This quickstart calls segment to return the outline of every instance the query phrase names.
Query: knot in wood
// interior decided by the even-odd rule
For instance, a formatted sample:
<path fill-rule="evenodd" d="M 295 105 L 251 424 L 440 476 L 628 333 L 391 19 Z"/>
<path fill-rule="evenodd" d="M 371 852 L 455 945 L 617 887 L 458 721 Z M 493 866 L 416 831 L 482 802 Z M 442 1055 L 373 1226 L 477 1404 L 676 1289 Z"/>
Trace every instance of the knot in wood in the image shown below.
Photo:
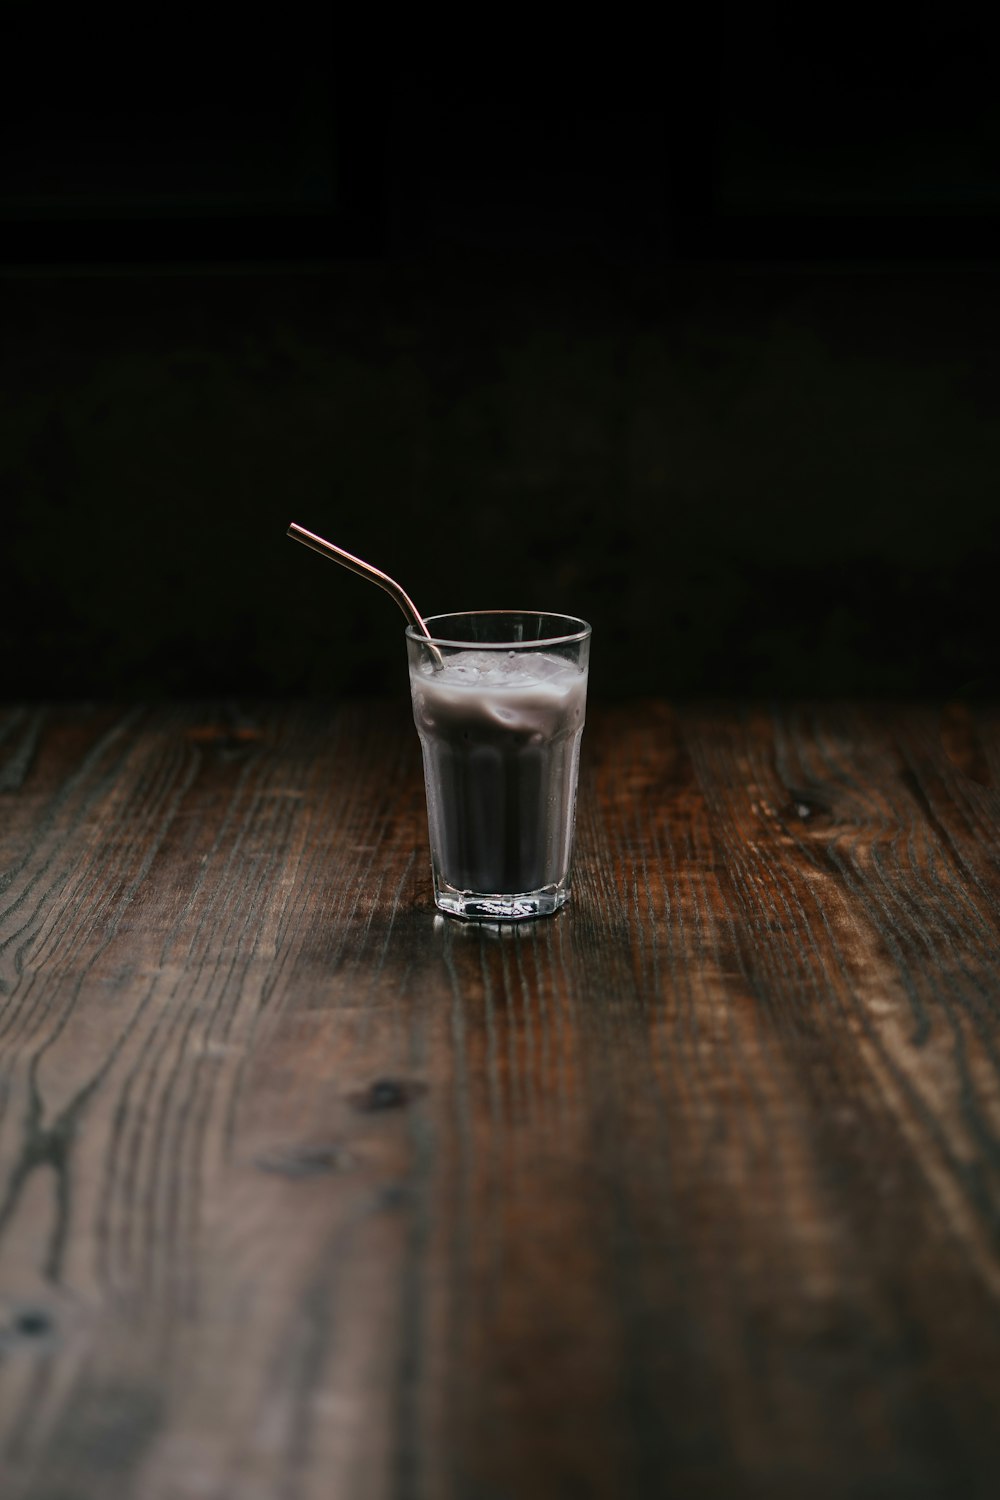
<path fill-rule="evenodd" d="M 374 1081 L 364 1090 L 352 1096 L 352 1102 L 355 1108 L 367 1112 L 371 1112 L 404 1107 L 414 1099 L 426 1092 L 426 1085 L 416 1081 L 388 1078 L 383 1078 Z"/>

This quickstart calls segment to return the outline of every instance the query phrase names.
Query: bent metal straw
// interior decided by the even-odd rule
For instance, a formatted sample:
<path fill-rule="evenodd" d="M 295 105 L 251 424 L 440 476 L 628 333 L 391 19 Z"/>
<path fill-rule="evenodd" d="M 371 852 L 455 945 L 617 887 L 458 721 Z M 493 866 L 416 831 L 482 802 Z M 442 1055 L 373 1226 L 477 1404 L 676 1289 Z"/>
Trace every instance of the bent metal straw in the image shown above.
<path fill-rule="evenodd" d="M 380 570 L 293 522 L 287 529 L 288 536 L 335 562 L 378 585 L 391 595 L 413 628 L 430 640 L 430 633 L 424 620 L 401 585 Z M 435 645 L 429 645 L 428 650 L 437 669 L 443 667 L 443 660 Z"/>

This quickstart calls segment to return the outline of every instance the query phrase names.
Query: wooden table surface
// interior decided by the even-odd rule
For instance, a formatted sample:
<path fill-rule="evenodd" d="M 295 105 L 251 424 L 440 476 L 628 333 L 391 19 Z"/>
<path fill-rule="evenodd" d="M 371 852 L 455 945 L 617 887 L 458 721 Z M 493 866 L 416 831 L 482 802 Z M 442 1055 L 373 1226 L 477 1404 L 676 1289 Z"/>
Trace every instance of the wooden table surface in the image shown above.
<path fill-rule="evenodd" d="M 568 1500 L 679 1497 L 994 1497 L 1000 1493 L 1000 719 L 989 710 L 857 706 L 593 707 L 584 743 L 574 900 L 556 917 L 514 927 L 467 925 L 433 915 L 417 740 L 404 702 L 389 705 L 10 709 L 0 713 L 0 1484 L 3 1500 Z"/>

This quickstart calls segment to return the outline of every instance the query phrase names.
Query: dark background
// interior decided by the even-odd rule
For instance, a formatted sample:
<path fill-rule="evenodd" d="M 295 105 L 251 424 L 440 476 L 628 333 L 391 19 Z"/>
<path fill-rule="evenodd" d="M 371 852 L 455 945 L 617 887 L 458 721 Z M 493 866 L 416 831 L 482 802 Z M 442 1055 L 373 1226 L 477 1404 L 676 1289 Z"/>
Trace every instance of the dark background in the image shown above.
<path fill-rule="evenodd" d="M 387 597 L 284 538 L 293 518 L 396 574 L 426 611 L 531 606 L 582 614 L 595 623 L 594 687 L 603 694 L 954 695 L 994 682 L 1000 335 L 1000 121 L 993 42 L 979 11 L 918 6 L 893 24 L 849 5 L 807 25 L 800 6 L 766 4 L 666 14 L 666 33 L 632 30 L 484 38 L 447 29 L 360 36 L 329 16 L 285 11 L 257 32 L 247 24 L 143 17 L 129 35 L 91 16 L 53 26 L 33 6 L 11 6 L 0 162 L 2 579 L 1 654 L 5 697 L 399 692 L 403 680 L 402 620 Z"/>

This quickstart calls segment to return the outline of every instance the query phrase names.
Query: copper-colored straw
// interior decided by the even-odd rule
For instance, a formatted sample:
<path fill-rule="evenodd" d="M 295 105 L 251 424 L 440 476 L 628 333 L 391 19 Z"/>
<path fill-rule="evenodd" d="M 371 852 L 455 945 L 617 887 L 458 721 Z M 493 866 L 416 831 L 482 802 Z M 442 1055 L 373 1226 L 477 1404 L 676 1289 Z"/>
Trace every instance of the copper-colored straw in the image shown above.
<path fill-rule="evenodd" d="M 293 522 L 287 529 L 288 536 L 333 561 L 375 583 L 391 595 L 413 627 L 429 639 L 430 633 L 424 620 L 401 585 L 380 570 Z M 429 645 L 428 650 L 437 668 L 443 667 L 443 660 L 436 646 Z"/>

